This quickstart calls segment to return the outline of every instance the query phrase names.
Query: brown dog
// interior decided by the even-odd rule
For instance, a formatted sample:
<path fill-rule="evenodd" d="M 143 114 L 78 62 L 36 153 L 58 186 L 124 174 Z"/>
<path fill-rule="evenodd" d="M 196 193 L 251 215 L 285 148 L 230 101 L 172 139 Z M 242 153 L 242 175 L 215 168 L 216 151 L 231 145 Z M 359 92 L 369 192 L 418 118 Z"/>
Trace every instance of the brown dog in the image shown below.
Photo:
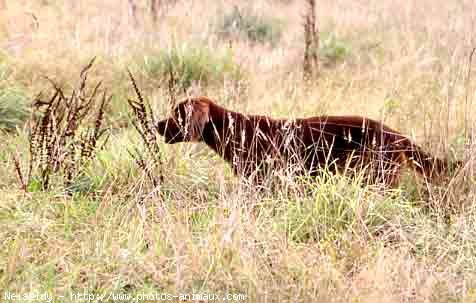
<path fill-rule="evenodd" d="M 233 166 L 235 173 L 258 182 L 262 181 L 264 177 L 278 167 L 292 169 L 293 173 L 316 175 L 319 170 L 326 168 L 332 171 L 360 171 L 366 168 L 365 175 L 370 182 L 394 185 L 398 182 L 399 171 L 404 166 L 413 167 L 416 171 L 429 178 L 434 178 L 447 171 L 447 163 L 426 153 L 408 138 L 381 123 L 371 119 L 355 116 L 323 116 L 291 120 L 273 119 L 265 116 L 247 115 L 227 110 L 206 97 L 188 98 L 176 106 L 170 118 L 158 122 L 157 129 L 169 144 L 181 142 L 204 142 Z"/>

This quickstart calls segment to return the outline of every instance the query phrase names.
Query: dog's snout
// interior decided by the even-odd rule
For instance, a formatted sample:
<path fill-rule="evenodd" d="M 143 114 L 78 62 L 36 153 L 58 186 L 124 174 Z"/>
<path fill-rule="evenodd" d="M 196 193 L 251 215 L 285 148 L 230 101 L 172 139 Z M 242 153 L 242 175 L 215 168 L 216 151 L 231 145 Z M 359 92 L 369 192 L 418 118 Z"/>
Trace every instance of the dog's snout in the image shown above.
<path fill-rule="evenodd" d="M 156 128 L 158 132 L 161 136 L 164 136 L 166 131 L 167 121 L 168 120 L 163 120 L 159 121 L 156 125 Z"/>
<path fill-rule="evenodd" d="M 177 124 L 173 119 L 166 119 L 158 122 L 156 125 L 157 132 L 162 136 L 164 137 L 166 143 L 170 144 L 177 143 L 183 141 L 183 137 L 180 128 Z"/>

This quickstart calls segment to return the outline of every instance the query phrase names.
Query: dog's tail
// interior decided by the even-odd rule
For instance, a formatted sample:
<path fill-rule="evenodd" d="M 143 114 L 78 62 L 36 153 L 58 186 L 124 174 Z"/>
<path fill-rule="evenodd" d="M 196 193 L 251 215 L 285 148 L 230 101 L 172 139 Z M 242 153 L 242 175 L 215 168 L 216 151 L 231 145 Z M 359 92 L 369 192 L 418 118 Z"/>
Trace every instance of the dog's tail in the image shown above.
<path fill-rule="evenodd" d="M 407 148 L 405 148 L 404 153 L 406 159 L 410 166 L 414 168 L 420 174 L 431 180 L 437 180 L 446 175 L 448 175 L 452 172 L 454 168 L 459 168 L 463 166 L 463 161 L 457 161 L 451 164 L 447 159 L 443 159 L 436 157 L 429 153 L 425 151 L 414 143 L 408 140 Z"/>

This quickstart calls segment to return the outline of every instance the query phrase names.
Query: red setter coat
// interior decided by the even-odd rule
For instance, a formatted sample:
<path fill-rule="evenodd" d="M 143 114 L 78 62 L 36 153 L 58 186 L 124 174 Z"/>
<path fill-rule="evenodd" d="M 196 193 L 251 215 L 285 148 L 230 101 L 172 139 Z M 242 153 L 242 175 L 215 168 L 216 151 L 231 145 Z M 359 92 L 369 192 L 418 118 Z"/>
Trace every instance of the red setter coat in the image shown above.
<path fill-rule="evenodd" d="M 427 177 L 432 178 L 446 171 L 447 163 L 426 153 L 408 138 L 378 121 L 358 116 L 322 116 L 290 120 L 278 119 L 256 115 L 246 115 L 225 109 L 206 97 L 188 98 L 176 106 L 170 118 L 158 122 L 156 126 L 159 133 L 164 136 L 166 143 L 191 142 L 203 142 L 230 163 L 236 174 L 258 181 L 277 168 L 286 168 L 294 173 L 315 175 L 323 168 L 333 171 L 365 171 L 366 179 L 373 183 L 395 184 L 398 180 L 399 172 L 402 167 L 408 166 Z"/>

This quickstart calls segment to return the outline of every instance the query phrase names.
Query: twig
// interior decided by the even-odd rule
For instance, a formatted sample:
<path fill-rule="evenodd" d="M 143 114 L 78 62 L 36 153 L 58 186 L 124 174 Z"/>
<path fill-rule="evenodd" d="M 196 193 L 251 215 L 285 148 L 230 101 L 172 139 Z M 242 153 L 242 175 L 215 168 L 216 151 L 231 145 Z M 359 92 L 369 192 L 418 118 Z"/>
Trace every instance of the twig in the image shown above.
<path fill-rule="evenodd" d="M 21 189 L 25 192 L 27 192 L 27 185 L 24 179 L 21 169 L 20 161 L 19 160 L 18 155 L 16 155 L 12 154 L 12 158 L 14 162 L 16 173 L 16 174 L 18 178 Z"/>

